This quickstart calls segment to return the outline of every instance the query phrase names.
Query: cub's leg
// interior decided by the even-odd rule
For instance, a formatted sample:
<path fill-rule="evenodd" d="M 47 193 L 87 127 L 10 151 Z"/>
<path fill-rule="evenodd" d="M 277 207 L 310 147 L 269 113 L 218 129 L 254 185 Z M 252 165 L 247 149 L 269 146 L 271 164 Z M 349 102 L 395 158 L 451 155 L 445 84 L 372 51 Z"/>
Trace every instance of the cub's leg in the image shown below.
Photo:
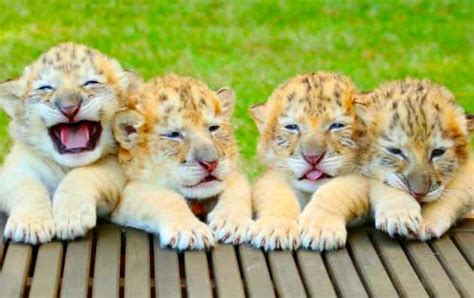
<path fill-rule="evenodd" d="M 346 225 L 349 221 L 369 216 L 368 179 L 362 176 L 356 175 L 340 177 L 334 178 L 315 192 L 300 216 L 299 222 L 301 242 L 302 247 L 320 251 L 337 249 L 345 245 L 347 237 Z"/>
<path fill-rule="evenodd" d="M 8 177 L 0 177 L 0 180 L 2 184 L 0 192 L 0 208 L 8 213 L 9 217 L 5 226 L 4 237 L 17 242 L 22 242 L 34 244 L 47 242 L 51 241 L 55 234 L 55 229 L 51 206 L 51 201 L 47 190 L 43 184 L 36 178 L 22 172 L 9 172 Z"/>
<path fill-rule="evenodd" d="M 369 195 L 371 206 L 375 219 L 376 228 L 386 232 L 392 237 L 396 235 L 407 237 L 411 237 L 417 234 L 420 226 L 421 218 L 421 210 L 419 203 L 411 196 L 407 193 L 396 188 L 386 185 L 380 181 L 374 179 L 370 179 L 370 190 Z"/>
<path fill-rule="evenodd" d="M 257 247 L 262 247 L 266 250 L 283 249 L 298 249 L 299 243 L 298 218 L 300 211 L 298 200 L 296 195 L 283 173 L 276 171 L 270 171 L 265 174 L 257 181 L 253 194 L 253 201 L 255 210 L 257 214 L 257 220 L 249 230 L 249 238 L 252 244 Z"/>
<path fill-rule="evenodd" d="M 457 176 L 453 182 L 450 183 L 442 197 L 437 200 L 427 204 L 422 207 L 422 222 L 419 233 L 419 238 L 425 241 L 434 238 L 439 238 L 458 220 L 465 214 L 469 212 L 474 206 L 474 161 L 471 161 Z"/>
<path fill-rule="evenodd" d="M 213 245 L 215 241 L 211 231 L 206 224 L 201 222 L 194 216 L 186 203 L 185 198 L 173 191 L 148 184 L 140 182 L 130 182 L 126 187 L 123 193 L 121 202 L 113 212 L 111 218 L 112 222 L 122 225 L 143 229 L 147 231 L 155 234 L 159 233 L 162 246 L 169 246 L 172 248 L 181 250 L 188 249 L 202 249 L 207 248 Z"/>
<path fill-rule="evenodd" d="M 238 244 L 246 241 L 248 229 L 252 221 L 251 198 L 251 192 L 249 184 L 245 176 L 238 174 L 229 177 L 225 182 L 225 189 L 219 197 L 218 201 L 214 209 L 209 214 L 207 220 L 217 239 L 225 243 L 229 243 Z"/>
<path fill-rule="evenodd" d="M 92 165 L 74 169 L 65 176 L 58 187 L 53 198 L 53 211 L 56 228 L 57 237 L 61 239 L 73 239 L 85 235 L 89 229 L 95 227 L 97 218 L 97 214 L 102 215 L 108 214 L 115 207 L 119 200 L 121 192 L 125 185 L 126 178 L 115 158 L 116 157 L 108 157 Z"/>

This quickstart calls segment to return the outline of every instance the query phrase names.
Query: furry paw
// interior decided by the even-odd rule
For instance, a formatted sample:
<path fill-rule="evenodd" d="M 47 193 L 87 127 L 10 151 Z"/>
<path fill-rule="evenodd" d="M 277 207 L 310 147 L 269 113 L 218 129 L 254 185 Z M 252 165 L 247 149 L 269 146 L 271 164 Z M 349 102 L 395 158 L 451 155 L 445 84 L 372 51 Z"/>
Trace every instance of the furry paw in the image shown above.
<path fill-rule="evenodd" d="M 414 235 L 418 234 L 419 229 L 421 220 L 422 219 L 419 205 L 413 206 L 398 205 L 384 210 L 377 210 L 375 213 L 375 220 L 376 228 L 383 231 L 388 233 L 392 237 L 397 235 L 410 238 Z"/>
<path fill-rule="evenodd" d="M 208 218 L 209 226 L 214 233 L 216 240 L 220 241 L 227 244 L 232 244 L 236 245 L 247 241 L 247 235 L 249 227 L 252 222 L 251 218 L 244 215 L 235 214 L 231 211 L 222 211 L 214 212 L 214 211 L 209 214 Z"/>
<path fill-rule="evenodd" d="M 299 224 L 301 243 L 302 247 L 309 249 L 320 251 L 325 251 L 334 250 L 345 246 L 347 236 L 347 232 L 344 218 L 342 218 L 323 213 L 303 212 L 300 217 Z"/>
<path fill-rule="evenodd" d="M 450 221 L 448 220 L 438 219 L 440 220 L 422 220 L 418 234 L 418 238 L 423 241 L 426 241 L 434 238 L 437 239 L 441 237 L 451 226 L 452 225 Z"/>
<path fill-rule="evenodd" d="M 96 226 L 97 218 L 95 205 L 88 201 L 80 201 L 77 203 L 70 200 L 64 201 L 57 201 L 53 203 L 53 211 L 57 238 L 64 240 L 71 240 L 85 235 L 88 231 Z"/>
<path fill-rule="evenodd" d="M 263 216 L 256 221 L 249 229 L 248 238 L 253 246 L 258 248 L 262 247 L 266 250 L 285 249 L 294 250 L 298 248 L 300 243 L 297 220 L 283 216 Z"/>
<path fill-rule="evenodd" d="M 50 211 L 44 211 L 40 212 L 36 211 L 30 212 L 12 213 L 7 221 L 4 232 L 4 237 L 12 240 L 16 242 L 23 242 L 32 244 L 45 243 L 51 241 L 54 237 L 55 233 L 55 229 L 53 217 Z"/>
<path fill-rule="evenodd" d="M 183 219 L 181 218 L 174 221 L 163 224 L 159 231 L 161 244 L 162 247 L 167 246 L 171 248 L 180 250 L 191 249 L 206 249 L 212 247 L 215 243 L 215 239 L 211 231 L 206 224 L 193 217 Z"/>

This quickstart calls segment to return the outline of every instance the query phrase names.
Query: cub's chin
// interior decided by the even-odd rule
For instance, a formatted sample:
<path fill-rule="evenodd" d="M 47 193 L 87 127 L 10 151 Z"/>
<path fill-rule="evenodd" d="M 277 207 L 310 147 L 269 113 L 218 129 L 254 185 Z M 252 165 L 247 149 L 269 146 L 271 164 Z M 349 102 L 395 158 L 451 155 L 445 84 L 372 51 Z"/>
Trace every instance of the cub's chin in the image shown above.
<path fill-rule="evenodd" d="M 320 187 L 329 182 L 331 178 L 327 177 L 328 178 L 322 178 L 315 181 L 310 180 L 306 179 L 295 179 L 293 180 L 293 184 L 294 188 L 303 192 L 309 193 L 313 193 L 317 191 Z"/>
<path fill-rule="evenodd" d="M 79 167 L 94 163 L 96 161 L 101 158 L 102 154 L 102 148 L 97 147 L 93 150 L 89 151 L 84 151 L 76 153 L 59 153 L 56 149 L 53 153 L 53 157 L 56 162 L 61 165 L 65 167 Z"/>
<path fill-rule="evenodd" d="M 224 184 L 221 180 L 211 177 L 209 178 L 207 177 L 195 185 L 190 186 L 186 186 L 182 185 L 179 190 L 182 195 L 187 198 L 194 199 L 206 199 L 214 197 L 220 194 L 224 189 Z"/>

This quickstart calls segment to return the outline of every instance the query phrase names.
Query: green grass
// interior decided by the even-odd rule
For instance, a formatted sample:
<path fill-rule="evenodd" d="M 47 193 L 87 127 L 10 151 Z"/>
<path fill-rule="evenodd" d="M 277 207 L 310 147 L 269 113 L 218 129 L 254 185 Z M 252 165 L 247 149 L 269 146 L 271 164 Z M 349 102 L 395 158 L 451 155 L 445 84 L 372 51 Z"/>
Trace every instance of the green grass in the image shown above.
<path fill-rule="evenodd" d="M 265 101 L 277 85 L 295 74 L 321 70 L 338 71 L 351 77 L 362 90 L 370 90 L 384 81 L 406 77 L 427 77 L 448 87 L 468 112 L 474 113 L 474 40 L 474 1 L 311 1 L 255 1 L 246 0 L 237 2 L 183 1 L 178 3 L 161 1 L 155 5 L 145 3 L 133 5 L 118 1 L 102 4 L 97 1 L 82 1 L 72 4 L 67 1 L 49 2 L 0 0 L 0 9 L 0 80 L 16 76 L 42 52 L 59 42 L 72 41 L 84 43 L 118 59 L 125 67 L 139 71 L 146 79 L 169 72 L 196 76 L 214 87 L 229 85 L 237 91 L 238 103 L 234 119 L 240 148 L 250 174 L 254 175 L 258 168 L 255 154 L 256 130 L 247 113 L 248 106 L 254 103 Z M 0 161 L 10 145 L 6 130 L 8 120 L 4 114 L 0 114 Z"/>

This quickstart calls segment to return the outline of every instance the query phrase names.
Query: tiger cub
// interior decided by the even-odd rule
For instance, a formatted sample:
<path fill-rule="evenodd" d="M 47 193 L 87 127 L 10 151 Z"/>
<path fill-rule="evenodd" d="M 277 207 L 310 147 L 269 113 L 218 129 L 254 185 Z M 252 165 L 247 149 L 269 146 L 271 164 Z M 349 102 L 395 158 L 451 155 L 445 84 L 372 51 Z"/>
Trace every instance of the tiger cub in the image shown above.
<path fill-rule="evenodd" d="M 315 239 L 322 227 L 319 221 L 322 205 L 330 204 L 336 207 L 344 204 L 344 200 L 350 198 L 367 197 L 368 187 L 367 179 L 359 175 L 353 175 L 357 170 L 358 140 L 363 130 L 362 124 L 359 120 L 356 111 L 355 101 L 357 93 L 354 85 L 349 79 L 334 73 L 319 72 L 296 76 L 277 88 L 266 103 L 252 107 L 251 112 L 260 133 L 258 148 L 259 155 L 267 167 L 266 172 L 257 180 L 253 193 L 253 202 L 257 217 L 256 221 L 249 231 L 249 238 L 254 246 L 268 250 L 279 249 L 296 249 L 300 244 L 300 238 L 304 247 L 316 245 Z M 327 245 L 335 245 L 345 239 L 345 221 L 337 219 L 336 225 L 343 225 L 336 235 L 326 236 L 336 243 Z M 361 203 L 360 208 L 368 209 L 368 203 Z M 299 220 L 300 210 L 307 204 L 305 208 Z M 349 190 L 348 184 L 355 186 Z"/>
<path fill-rule="evenodd" d="M 143 85 L 138 97 L 131 101 L 130 107 L 117 114 L 114 126 L 115 137 L 120 144 L 119 160 L 129 179 L 123 195 L 122 201 L 112 216 L 114 222 L 139 228 L 155 233 L 159 233 L 162 245 L 181 250 L 186 249 L 203 249 L 211 246 L 218 240 L 227 243 L 237 244 L 246 240 L 247 230 L 251 221 L 251 190 L 246 178 L 238 169 L 238 152 L 232 132 L 231 117 L 235 101 L 234 92 L 226 87 L 213 92 L 204 83 L 192 78 L 169 75 L 162 78 L 157 78 Z M 201 222 L 196 216 L 206 216 L 209 226 Z"/>

